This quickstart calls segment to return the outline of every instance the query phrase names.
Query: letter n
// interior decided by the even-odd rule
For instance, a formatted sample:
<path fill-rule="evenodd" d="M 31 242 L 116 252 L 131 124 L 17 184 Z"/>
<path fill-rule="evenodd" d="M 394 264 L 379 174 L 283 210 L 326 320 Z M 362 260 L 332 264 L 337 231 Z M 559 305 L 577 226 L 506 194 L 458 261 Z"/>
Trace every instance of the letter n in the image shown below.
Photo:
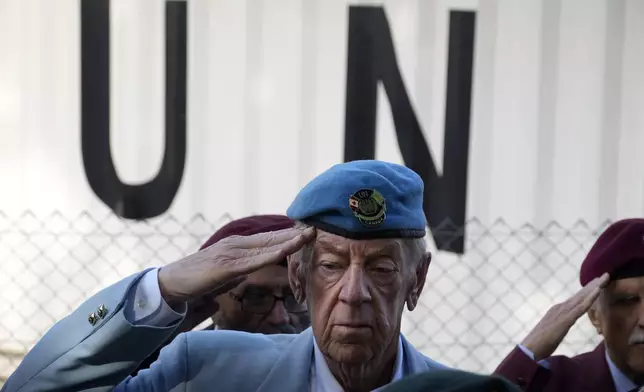
<path fill-rule="evenodd" d="M 404 85 L 397 62 L 390 29 L 383 7 L 350 6 L 345 124 L 345 161 L 375 158 L 377 97 L 378 83 L 382 83 L 390 104 L 399 147 L 406 166 L 417 172 L 425 182 L 424 211 L 433 237 L 438 249 L 455 253 L 464 253 L 468 162 L 469 145 L 472 74 L 474 43 L 475 13 L 470 11 L 452 11 L 450 17 L 443 172 L 439 174 Z"/>

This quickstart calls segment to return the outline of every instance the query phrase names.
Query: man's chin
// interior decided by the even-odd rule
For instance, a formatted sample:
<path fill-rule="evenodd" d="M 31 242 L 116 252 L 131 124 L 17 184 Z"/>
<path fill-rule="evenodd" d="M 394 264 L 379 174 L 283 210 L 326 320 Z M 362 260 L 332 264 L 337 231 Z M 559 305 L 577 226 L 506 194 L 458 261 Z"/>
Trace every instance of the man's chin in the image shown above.
<path fill-rule="evenodd" d="M 338 343 L 334 349 L 334 353 L 331 355 L 332 359 L 338 362 L 346 364 L 363 364 L 370 360 L 373 355 L 371 348 L 364 344 L 356 344 Z"/>

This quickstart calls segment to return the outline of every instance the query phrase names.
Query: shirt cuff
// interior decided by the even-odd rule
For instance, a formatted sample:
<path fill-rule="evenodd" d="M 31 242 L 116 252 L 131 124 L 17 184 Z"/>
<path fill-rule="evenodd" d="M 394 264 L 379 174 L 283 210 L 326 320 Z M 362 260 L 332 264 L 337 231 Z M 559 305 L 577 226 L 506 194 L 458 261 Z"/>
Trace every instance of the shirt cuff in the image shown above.
<path fill-rule="evenodd" d="M 518 346 L 521 351 L 534 361 L 535 359 L 534 353 L 523 345 L 519 344 Z M 547 369 L 549 369 L 549 364 L 547 359 L 542 360 L 537 363 Z"/>
<path fill-rule="evenodd" d="M 124 308 L 125 317 L 130 323 L 137 325 L 155 327 L 166 327 L 185 317 L 187 307 L 186 303 L 178 313 L 170 307 L 161 296 L 158 280 L 158 268 L 145 273 L 145 274 L 130 292 L 126 307 Z"/>
<path fill-rule="evenodd" d="M 530 350 L 524 346 L 520 344 L 518 346 L 523 352 L 524 353 L 534 361 L 535 359 L 534 353 Z"/>

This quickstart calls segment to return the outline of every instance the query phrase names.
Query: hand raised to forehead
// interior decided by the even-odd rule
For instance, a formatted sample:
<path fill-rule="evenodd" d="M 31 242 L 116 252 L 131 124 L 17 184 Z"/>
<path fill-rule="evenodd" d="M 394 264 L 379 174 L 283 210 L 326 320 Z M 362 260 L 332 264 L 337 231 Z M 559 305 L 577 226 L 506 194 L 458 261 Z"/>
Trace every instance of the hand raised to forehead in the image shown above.
<path fill-rule="evenodd" d="M 536 362 L 552 355 L 575 322 L 588 311 L 598 297 L 602 289 L 609 283 L 609 275 L 606 273 L 590 282 L 569 299 L 550 308 L 546 314 L 523 341 L 522 345 L 530 350 L 534 354 Z"/>
<path fill-rule="evenodd" d="M 224 239 L 198 252 L 166 266 L 159 271 L 159 283 L 163 298 L 171 305 L 186 302 L 212 292 L 231 281 L 239 282 L 248 274 L 267 266 L 277 264 L 284 260 L 287 256 L 296 252 L 315 237 L 315 229 L 309 228 L 304 230 L 296 228 L 291 228 L 273 232 L 261 233 L 250 236 L 232 236 Z"/>

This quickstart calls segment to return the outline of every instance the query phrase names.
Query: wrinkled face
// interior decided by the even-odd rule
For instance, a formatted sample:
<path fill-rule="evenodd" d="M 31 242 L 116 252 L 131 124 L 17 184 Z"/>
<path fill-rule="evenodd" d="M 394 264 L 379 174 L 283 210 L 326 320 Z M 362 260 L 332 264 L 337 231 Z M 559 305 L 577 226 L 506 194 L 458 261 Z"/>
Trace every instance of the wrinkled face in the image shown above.
<path fill-rule="evenodd" d="M 412 310 L 416 304 L 425 279 L 429 258 L 421 254 L 421 260 L 410 260 L 409 253 L 398 239 L 352 240 L 319 230 L 313 249 L 313 254 L 306 275 L 306 280 L 302 282 L 309 307 L 314 334 L 321 351 L 335 361 L 348 364 L 358 364 L 385 358 L 391 352 L 396 353 L 402 313 L 406 300 Z M 291 262 L 289 273 L 294 276 L 294 268 Z"/>
<path fill-rule="evenodd" d="M 590 318 L 599 333 L 603 335 L 607 349 L 611 358 L 619 369 L 634 380 L 644 379 L 644 277 L 635 277 L 633 278 L 620 279 L 610 283 L 603 291 L 597 303 L 589 313 Z"/>
<path fill-rule="evenodd" d="M 301 305 L 296 302 L 288 282 L 287 267 L 275 265 L 266 267 L 249 275 L 245 281 L 229 292 L 216 297 L 220 307 L 213 319 L 220 329 L 235 330 L 256 333 L 272 334 L 283 333 L 298 333 L 311 325 L 305 305 Z M 275 301 L 275 296 L 281 299 Z"/>

